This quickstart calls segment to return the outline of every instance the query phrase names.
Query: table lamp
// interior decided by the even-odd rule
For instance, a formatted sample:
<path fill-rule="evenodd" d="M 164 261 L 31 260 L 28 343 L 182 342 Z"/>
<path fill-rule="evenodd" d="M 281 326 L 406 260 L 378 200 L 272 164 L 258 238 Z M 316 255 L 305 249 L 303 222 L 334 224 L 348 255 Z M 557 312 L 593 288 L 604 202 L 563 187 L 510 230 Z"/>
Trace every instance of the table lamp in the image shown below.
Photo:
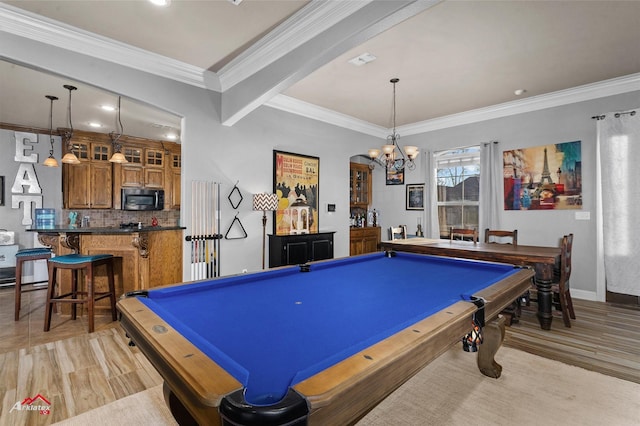
<path fill-rule="evenodd" d="M 266 211 L 273 211 L 277 210 L 278 204 L 278 198 L 277 194 L 262 193 L 258 193 L 253 195 L 253 211 L 263 211 L 262 223 L 263 227 L 262 252 L 262 269 L 265 269 L 265 250 L 266 230 L 266 226 L 267 220 Z"/>

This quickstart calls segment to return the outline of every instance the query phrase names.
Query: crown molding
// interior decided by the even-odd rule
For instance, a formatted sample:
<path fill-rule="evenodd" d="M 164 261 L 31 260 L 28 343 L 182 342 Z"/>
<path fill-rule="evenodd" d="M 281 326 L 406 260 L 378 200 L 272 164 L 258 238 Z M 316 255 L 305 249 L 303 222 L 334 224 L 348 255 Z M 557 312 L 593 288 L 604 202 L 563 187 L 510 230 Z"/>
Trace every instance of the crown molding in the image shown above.
<path fill-rule="evenodd" d="M 294 114 L 333 125 L 376 137 L 385 138 L 389 130 L 383 127 L 343 114 L 284 95 L 276 95 L 263 105 L 274 108 Z"/>
<path fill-rule="evenodd" d="M 611 79 L 545 94 L 468 111 L 402 126 L 397 130 L 401 134 L 407 136 L 468 124 L 530 112 L 611 96 L 633 91 L 640 90 L 640 73 Z"/>
<path fill-rule="evenodd" d="M 499 118 L 561 106 L 634 91 L 640 90 L 640 73 L 630 75 L 559 91 L 486 107 L 397 127 L 396 131 L 403 136 L 408 136 Z M 373 136 L 383 138 L 390 133 L 392 129 L 375 125 L 365 121 L 283 95 L 278 95 L 264 105 Z"/>
<path fill-rule="evenodd" d="M 212 83 L 218 85 L 217 79 L 211 79 L 215 74 L 201 68 L 138 48 L 44 17 L 11 6 L 0 2 L 0 30 L 8 33 L 53 46 L 117 64 L 123 64 L 128 67 L 198 87 L 219 90 L 219 87 L 210 87 Z"/>

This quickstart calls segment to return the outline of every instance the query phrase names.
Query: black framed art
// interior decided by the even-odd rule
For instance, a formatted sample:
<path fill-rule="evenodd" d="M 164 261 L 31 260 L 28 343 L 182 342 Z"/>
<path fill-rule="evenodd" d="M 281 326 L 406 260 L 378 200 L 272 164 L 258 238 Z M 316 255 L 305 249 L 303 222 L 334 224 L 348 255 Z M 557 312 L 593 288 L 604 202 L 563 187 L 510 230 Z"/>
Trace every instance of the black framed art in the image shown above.
<path fill-rule="evenodd" d="M 406 187 L 406 210 L 424 210 L 424 196 L 425 184 L 407 184 Z"/>

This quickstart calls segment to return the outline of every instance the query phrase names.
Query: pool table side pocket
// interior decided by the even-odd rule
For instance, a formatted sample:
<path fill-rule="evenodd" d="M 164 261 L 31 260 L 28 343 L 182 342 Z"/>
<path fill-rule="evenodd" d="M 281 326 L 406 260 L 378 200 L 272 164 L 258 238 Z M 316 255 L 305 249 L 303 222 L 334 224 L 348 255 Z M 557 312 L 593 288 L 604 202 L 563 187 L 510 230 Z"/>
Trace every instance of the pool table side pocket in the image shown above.
<path fill-rule="evenodd" d="M 310 413 L 309 423 L 327 425 L 332 424 L 341 425 L 348 424 L 363 416 L 389 394 L 425 366 L 446 351 L 461 339 L 470 329 L 472 315 L 477 309 L 473 303 L 460 301 L 449 307 L 362 351 L 293 387 L 306 397 L 310 406 Z"/>
<path fill-rule="evenodd" d="M 198 422 L 202 424 L 219 421 L 218 407 L 222 398 L 230 392 L 242 388 L 242 384 L 214 362 L 136 298 L 121 299 L 117 306 L 121 314 L 121 325 L 131 339 L 153 365 L 165 381 L 165 385 L 170 388 Z"/>

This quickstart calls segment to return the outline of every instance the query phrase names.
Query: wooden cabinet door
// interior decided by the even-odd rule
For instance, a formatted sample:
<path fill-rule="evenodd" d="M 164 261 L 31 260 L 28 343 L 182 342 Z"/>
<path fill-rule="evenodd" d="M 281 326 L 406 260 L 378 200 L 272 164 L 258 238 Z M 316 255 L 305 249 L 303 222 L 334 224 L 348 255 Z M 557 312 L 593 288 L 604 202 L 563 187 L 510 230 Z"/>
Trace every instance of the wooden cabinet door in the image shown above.
<path fill-rule="evenodd" d="M 91 164 L 90 170 L 91 178 L 91 208 L 103 208 L 107 209 L 112 207 L 112 167 L 110 162 L 97 162 Z"/>
<path fill-rule="evenodd" d="M 180 169 L 173 168 L 170 173 L 169 194 L 164 194 L 169 196 L 169 203 L 168 208 L 173 209 L 180 209 L 181 203 L 181 173 Z M 164 201 L 167 202 L 167 199 Z"/>
<path fill-rule="evenodd" d="M 144 188 L 163 189 L 164 187 L 164 170 L 160 168 L 155 168 L 145 167 L 144 173 L 145 175 L 145 181 Z"/>
<path fill-rule="evenodd" d="M 141 165 L 135 165 L 123 164 L 119 166 L 120 168 L 120 180 L 121 178 L 120 186 L 123 187 L 136 187 L 134 188 L 142 187 L 144 182 L 143 173 L 143 169 Z"/>
<path fill-rule="evenodd" d="M 66 203 L 65 207 L 68 209 L 85 209 L 90 208 L 90 190 L 91 186 L 90 171 L 90 162 L 83 162 L 76 165 L 65 165 L 65 178 L 64 187 Z"/>

